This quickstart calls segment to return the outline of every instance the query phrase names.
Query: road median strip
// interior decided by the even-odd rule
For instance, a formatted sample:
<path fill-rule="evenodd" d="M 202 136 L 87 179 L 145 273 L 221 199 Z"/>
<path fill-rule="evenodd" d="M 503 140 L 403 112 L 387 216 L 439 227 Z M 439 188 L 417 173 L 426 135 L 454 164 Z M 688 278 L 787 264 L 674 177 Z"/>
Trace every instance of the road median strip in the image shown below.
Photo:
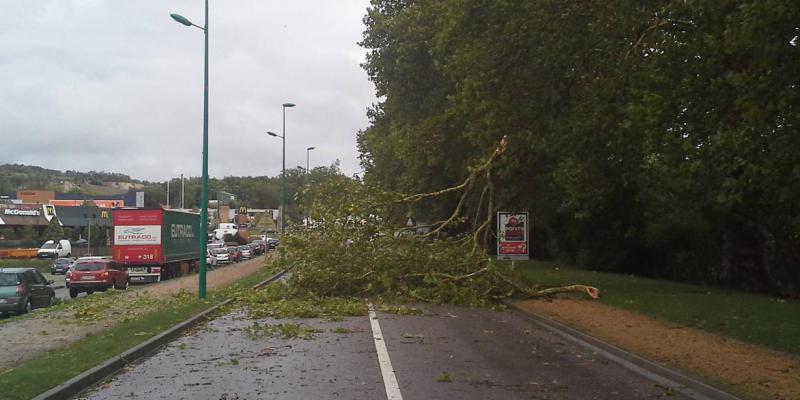
<path fill-rule="evenodd" d="M 100 382 L 126 366 L 151 353 L 159 347 L 173 340 L 185 331 L 201 322 L 206 321 L 207 317 L 222 307 L 233 302 L 234 298 L 229 298 L 172 327 L 124 352 L 105 361 L 98 365 L 35 397 L 34 400 L 54 400 L 67 399 Z M 281 278 L 288 270 L 283 270 L 264 280 L 252 286 L 253 290 L 263 287 Z"/>

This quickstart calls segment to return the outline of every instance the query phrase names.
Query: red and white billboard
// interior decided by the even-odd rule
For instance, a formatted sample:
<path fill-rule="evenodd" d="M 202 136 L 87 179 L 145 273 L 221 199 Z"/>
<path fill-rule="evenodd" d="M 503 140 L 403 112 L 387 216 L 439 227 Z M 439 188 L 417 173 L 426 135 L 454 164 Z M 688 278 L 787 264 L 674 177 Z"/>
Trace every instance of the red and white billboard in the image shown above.
<path fill-rule="evenodd" d="M 517 213 L 505 212 L 498 212 L 497 217 L 497 258 L 508 260 L 525 260 L 529 259 L 529 240 L 528 236 L 529 226 L 528 212 Z"/>

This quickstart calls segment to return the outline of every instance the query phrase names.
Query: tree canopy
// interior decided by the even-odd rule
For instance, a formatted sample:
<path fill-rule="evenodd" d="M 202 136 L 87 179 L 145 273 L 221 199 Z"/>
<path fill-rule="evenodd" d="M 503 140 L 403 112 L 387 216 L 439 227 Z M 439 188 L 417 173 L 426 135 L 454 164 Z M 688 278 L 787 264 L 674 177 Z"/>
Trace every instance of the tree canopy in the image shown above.
<path fill-rule="evenodd" d="M 512 144 L 496 174 L 498 209 L 531 211 L 537 254 L 555 256 L 593 268 L 732 285 L 790 295 L 800 294 L 800 134 L 800 75 L 800 3 L 791 0 L 663 2 L 533 0 L 522 2 L 498 0 L 373 0 L 364 20 L 367 27 L 361 44 L 370 51 L 364 65 L 381 100 L 369 110 L 370 126 L 358 135 L 366 183 L 401 193 L 429 192 L 462 181 L 485 153 L 505 134 Z M 446 196 L 433 205 L 414 210 L 415 217 L 434 221 L 445 217 L 459 199 Z"/>

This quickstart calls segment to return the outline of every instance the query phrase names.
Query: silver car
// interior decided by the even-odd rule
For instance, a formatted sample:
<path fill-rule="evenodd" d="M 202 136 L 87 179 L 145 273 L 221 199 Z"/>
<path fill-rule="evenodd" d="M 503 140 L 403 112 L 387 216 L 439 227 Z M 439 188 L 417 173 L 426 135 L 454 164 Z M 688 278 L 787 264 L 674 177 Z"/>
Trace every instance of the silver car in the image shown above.
<path fill-rule="evenodd" d="M 253 257 L 253 253 L 251 248 L 247 245 L 243 245 L 238 247 L 238 249 L 241 253 L 243 259 L 250 259 Z"/>
<path fill-rule="evenodd" d="M 227 249 L 228 248 L 218 248 L 211 250 L 211 254 L 216 257 L 217 264 L 226 264 L 230 263 L 230 255 Z"/>

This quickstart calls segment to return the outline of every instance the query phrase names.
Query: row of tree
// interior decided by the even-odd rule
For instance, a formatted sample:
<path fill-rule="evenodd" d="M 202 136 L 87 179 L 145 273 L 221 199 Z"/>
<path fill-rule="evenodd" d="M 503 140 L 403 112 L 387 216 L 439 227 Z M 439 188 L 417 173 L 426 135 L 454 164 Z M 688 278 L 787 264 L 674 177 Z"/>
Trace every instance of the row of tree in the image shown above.
<path fill-rule="evenodd" d="M 281 177 L 254 176 L 240 177 L 229 176 L 220 179 L 216 178 L 209 178 L 209 200 L 216 200 L 224 197 L 219 195 L 220 191 L 233 194 L 236 198 L 229 204 L 233 210 L 241 206 L 250 208 L 267 209 L 278 209 L 281 201 L 281 193 L 282 181 Z M 316 167 L 307 172 L 302 167 L 287 169 L 286 173 L 284 198 L 289 222 L 301 222 L 307 214 L 307 209 L 312 200 L 312 195 L 304 189 L 310 185 L 318 185 L 342 174 L 337 162 L 329 166 Z M 169 181 L 169 202 L 167 202 L 167 182 L 149 184 L 144 187 L 146 207 L 159 207 L 166 204 L 173 208 L 180 207 L 182 193 L 185 208 L 198 209 L 200 205 L 202 183 L 200 177 L 188 177 L 182 182 L 178 177 Z"/>
<path fill-rule="evenodd" d="M 36 166 L 20 164 L 2 164 L 0 168 L 0 193 L 14 192 L 21 190 L 42 190 L 63 191 L 64 187 L 63 182 L 68 182 L 77 185 L 89 184 L 101 186 L 105 182 L 125 182 L 144 183 L 133 179 L 125 174 L 101 171 L 82 172 L 73 170 L 62 171 L 43 168 Z M 69 190 L 73 193 L 82 193 L 80 186 Z"/>
<path fill-rule="evenodd" d="M 510 149 L 494 179 L 498 190 L 498 209 L 531 211 L 540 255 L 558 257 L 593 268 L 729 285 L 796 296 L 800 293 L 800 60 L 800 3 L 794 0 L 704 0 L 687 2 L 600 0 L 573 2 L 554 0 L 507 1 L 503 0 L 373 0 L 364 20 L 367 26 L 362 44 L 369 52 L 365 66 L 381 100 L 368 111 L 371 125 L 358 136 L 366 183 L 405 193 L 432 191 L 462 181 L 470 168 L 505 135 L 509 135 Z M 451 197 L 416 210 L 414 215 L 434 221 L 442 218 L 458 199 Z"/>

